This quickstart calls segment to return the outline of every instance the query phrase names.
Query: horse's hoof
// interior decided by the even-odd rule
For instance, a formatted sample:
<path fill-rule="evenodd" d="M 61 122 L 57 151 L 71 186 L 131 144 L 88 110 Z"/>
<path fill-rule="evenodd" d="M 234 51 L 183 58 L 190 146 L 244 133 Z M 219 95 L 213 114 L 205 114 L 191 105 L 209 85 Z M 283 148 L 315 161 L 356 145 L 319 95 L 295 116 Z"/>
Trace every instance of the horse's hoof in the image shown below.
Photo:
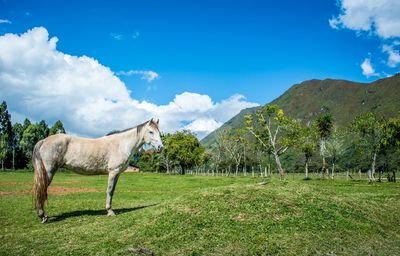
<path fill-rule="evenodd" d="M 116 214 L 115 215 L 114 211 L 110 210 L 112 211 L 108 211 L 107 216 L 115 216 Z"/>
<path fill-rule="evenodd" d="M 41 222 L 43 224 L 47 222 L 48 220 L 48 216 L 46 215 L 41 218 L 42 219 Z"/>

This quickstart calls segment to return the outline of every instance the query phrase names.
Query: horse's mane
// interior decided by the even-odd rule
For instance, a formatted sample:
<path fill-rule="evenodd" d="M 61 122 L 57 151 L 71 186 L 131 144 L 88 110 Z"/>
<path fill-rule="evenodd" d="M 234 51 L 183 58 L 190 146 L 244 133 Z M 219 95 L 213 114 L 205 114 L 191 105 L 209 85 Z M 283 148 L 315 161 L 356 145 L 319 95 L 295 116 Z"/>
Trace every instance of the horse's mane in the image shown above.
<path fill-rule="evenodd" d="M 136 126 L 132 127 L 122 130 L 115 130 L 108 133 L 105 135 L 107 136 L 123 133 L 131 130 L 137 128 L 137 133 L 141 133 L 140 132 L 147 123 L 151 121 L 147 121 L 143 123 Z"/>

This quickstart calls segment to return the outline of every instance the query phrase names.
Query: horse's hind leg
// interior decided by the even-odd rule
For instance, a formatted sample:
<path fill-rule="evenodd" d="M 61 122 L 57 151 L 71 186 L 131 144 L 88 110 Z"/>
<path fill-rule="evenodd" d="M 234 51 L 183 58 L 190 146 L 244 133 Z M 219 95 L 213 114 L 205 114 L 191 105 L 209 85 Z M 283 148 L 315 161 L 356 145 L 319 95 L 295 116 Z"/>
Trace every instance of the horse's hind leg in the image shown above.
<path fill-rule="evenodd" d="M 40 148 L 43 144 L 43 140 L 37 143 L 34 148 L 32 156 L 32 162 L 34 169 L 34 186 L 33 190 L 36 208 L 38 216 L 41 220 L 42 223 L 45 223 L 48 219 L 44 211 L 44 204 L 47 199 L 47 188 L 49 184 L 47 172 L 42 159 L 40 152 Z"/>
<path fill-rule="evenodd" d="M 40 159 L 35 159 L 35 163 L 37 164 L 37 169 L 35 173 L 35 178 L 36 202 L 37 214 L 40 219 L 42 223 L 46 223 L 48 221 L 48 217 L 44 210 L 44 205 L 47 199 L 48 195 L 48 188 L 51 183 L 56 170 L 56 169 L 53 163 L 47 161 L 43 161 L 41 157 Z"/>
<path fill-rule="evenodd" d="M 115 170 L 114 170 L 109 173 L 108 182 L 107 194 L 106 203 L 107 216 L 114 216 L 115 214 L 113 210 L 112 209 L 112 199 L 115 188 L 120 174 L 119 169 Z"/>
<path fill-rule="evenodd" d="M 37 205 L 37 212 L 38 216 L 41 220 L 42 223 L 46 223 L 48 221 L 48 217 L 44 210 L 44 205 L 45 201 L 39 201 Z M 46 168 L 45 175 L 47 175 L 47 180 L 46 193 L 46 197 L 47 199 L 47 194 L 48 188 L 52 181 L 55 171 L 54 171 L 50 169 L 49 172 Z"/>

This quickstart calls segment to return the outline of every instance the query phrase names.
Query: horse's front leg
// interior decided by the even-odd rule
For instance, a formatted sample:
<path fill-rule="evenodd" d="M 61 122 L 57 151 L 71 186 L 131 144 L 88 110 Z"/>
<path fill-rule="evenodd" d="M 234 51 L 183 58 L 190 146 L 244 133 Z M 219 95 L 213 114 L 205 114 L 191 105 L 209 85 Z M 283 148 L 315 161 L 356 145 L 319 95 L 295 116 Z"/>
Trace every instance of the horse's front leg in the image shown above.
<path fill-rule="evenodd" d="M 119 169 L 117 169 L 110 172 L 109 171 L 108 181 L 107 196 L 106 200 L 106 204 L 107 216 L 114 216 L 115 214 L 113 210 L 112 209 L 112 199 L 115 188 L 120 174 Z"/>

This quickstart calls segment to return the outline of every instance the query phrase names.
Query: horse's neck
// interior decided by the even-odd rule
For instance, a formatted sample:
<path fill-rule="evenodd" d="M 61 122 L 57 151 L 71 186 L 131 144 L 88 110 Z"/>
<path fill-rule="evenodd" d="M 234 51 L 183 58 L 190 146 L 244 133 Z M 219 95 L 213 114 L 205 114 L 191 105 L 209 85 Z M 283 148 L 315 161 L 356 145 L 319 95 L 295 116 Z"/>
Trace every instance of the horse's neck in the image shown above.
<path fill-rule="evenodd" d="M 143 145 L 143 133 L 142 131 L 138 133 L 136 128 L 130 130 L 123 133 L 119 134 L 119 142 L 122 147 L 126 152 L 124 153 L 131 154 Z"/>

